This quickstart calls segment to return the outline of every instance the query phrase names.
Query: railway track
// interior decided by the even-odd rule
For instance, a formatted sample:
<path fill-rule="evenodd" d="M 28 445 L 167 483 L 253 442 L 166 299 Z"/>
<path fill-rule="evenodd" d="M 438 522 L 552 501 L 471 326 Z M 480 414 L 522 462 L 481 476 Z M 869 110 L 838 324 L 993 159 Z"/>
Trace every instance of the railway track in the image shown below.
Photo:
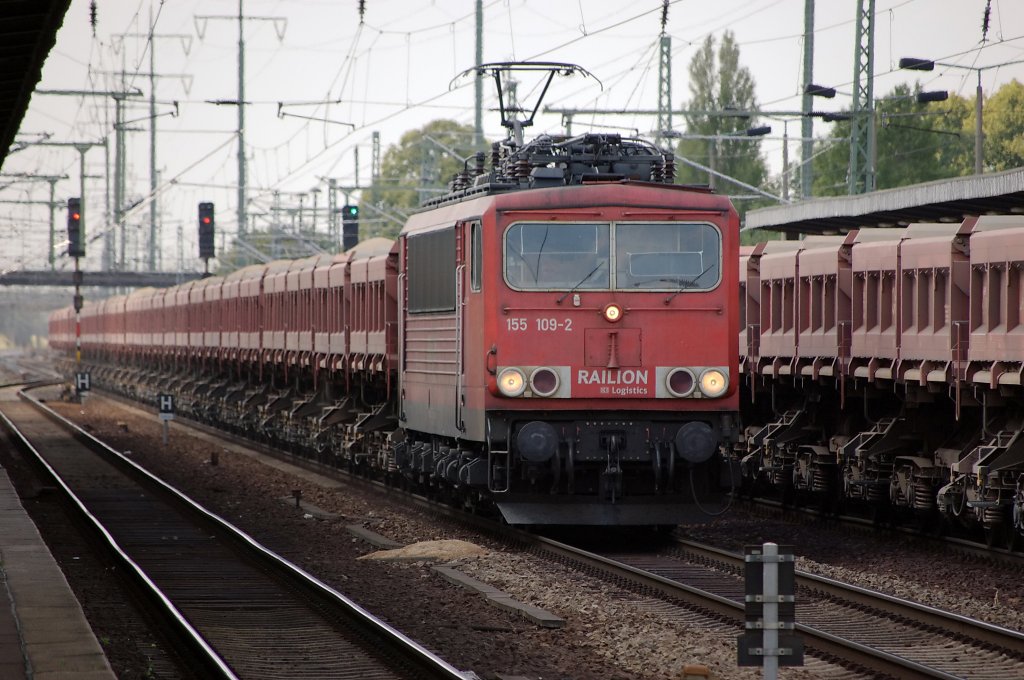
<path fill-rule="evenodd" d="M 808 573 L 797 572 L 797 631 L 801 633 L 809 650 L 866 669 L 869 673 L 897 678 L 960 678 L 1000 680 L 1024 676 L 1024 634 Z M 541 537 L 533 537 L 535 548 L 582 570 L 670 602 L 682 602 L 726 621 L 735 621 L 739 633 L 743 618 L 743 556 L 687 541 L 655 554 L 597 553 Z"/>
<path fill-rule="evenodd" d="M 476 675 L 461 672 L 294 565 L 269 552 L 245 534 L 208 512 L 29 396 L 23 402 L 4 402 L 0 419 L 18 443 L 37 458 L 105 547 L 133 580 L 133 588 L 159 616 L 163 632 L 189 671 L 202 678 L 281 678 L 312 677 L 393 679 L 408 678 L 468 679 Z"/>
<path fill-rule="evenodd" d="M 814 664 L 838 660 L 865 675 L 904 678 L 1002 678 L 1024 676 L 1024 634 L 808 574 L 799 574 L 798 629 L 803 635 Z M 459 523 L 470 524 L 492 535 L 501 534 L 511 542 L 525 542 L 562 562 L 623 587 L 671 603 L 685 603 L 700 616 L 710 616 L 722 627 L 739 632 L 743 616 L 742 557 L 687 541 L 666 552 L 642 555 L 621 553 L 598 554 L 535 535 L 499 528 L 494 523 L 418 498 L 407 499 L 417 507 L 447 516 Z M 280 454 L 283 459 L 296 460 L 292 454 Z M 199 429 L 216 432 L 212 427 L 200 425 Z M 228 439 L 247 441 L 231 434 Z M 654 615 L 662 613 L 655 604 Z"/>
<path fill-rule="evenodd" d="M 809 651 L 822 665 L 815 671 L 829 677 L 836 671 L 828 664 L 835 661 L 872 677 L 995 680 L 1024 676 L 1024 633 L 818 575 L 797 571 L 797 631 L 802 634 Z M 674 612 L 672 607 L 651 606 L 653 616 L 680 616 L 700 625 L 741 632 L 744 618 L 744 556 L 679 538 L 674 546 L 656 553 L 642 553 L 591 551 L 575 545 L 505 527 L 496 528 L 494 524 L 445 507 L 438 510 L 457 521 L 471 523 L 492 534 L 496 532 L 511 541 L 530 545 L 534 550 L 578 570 L 671 605 L 682 604 L 693 613 Z"/>
<path fill-rule="evenodd" d="M 812 507 L 787 505 L 775 499 L 756 497 L 742 500 L 736 505 L 755 515 L 794 522 L 810 524 L 826 521 L 850 531 L 862 534 L 873 535 L 883 532 L 925 542 L 940 543 L 951 551 L 1010 567 L 1024 570 L 1024 552 L 983 543 L 960 536 L 948 535 L 892 524 L 881 524 L 871 519 L 854 515 L 844 514 L 840 515 L 828 514 Z"/>
<path fill-rule="evenodd" d="M 797 505 L 787 504 L 772 498 L 738 495 L 732 500 L 731 505 L 743 505 L 768 515 L 790 519 L 797 516 L 815 520 L 827 519 L 853 530 L 869 532 L 887 531 L 926 540 L 940 542 L 961 553 L 1009 566 L 1024 568 L 1024 551 L 984 543 L 959 535 L 951 535 L 874 520 L 851 514 L 837 515 L 826 513 L 809 505 Z M 255 447 L 270 455 L 283 456 L 290 462 L 299 466 L 333 476 L 338 470 L 298 453 L 283 452 L 265 439 L 247 437 L 240 433 L 230 432 L 208 423 L 179 414 L 178 418 L 190 427 L 251 447 Z M 144 400 L 102 387 L 93 390 L 98 394 L 135 408 L 142 406 Z M 367 477 L 351 477 L 360 483 L 369 481 Z M 370 486 L 383 486 L 378 483 Z"/>

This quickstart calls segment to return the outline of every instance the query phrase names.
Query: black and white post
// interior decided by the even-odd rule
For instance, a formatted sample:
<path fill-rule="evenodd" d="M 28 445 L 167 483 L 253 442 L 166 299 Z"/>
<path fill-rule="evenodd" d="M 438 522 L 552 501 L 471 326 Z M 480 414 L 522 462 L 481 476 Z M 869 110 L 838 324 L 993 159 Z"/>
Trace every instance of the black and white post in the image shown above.
<path fill-rule="evenodd" d="M 760 546 L 748 546 L 745 550 L 745 633 L 738 637 L 738 665 L 743 666 L 762 666 L 765 680 L 777 680 L 779 666 L 803 665 L 803 642 L 795 633 L 795 559 L 791 547 L 780 548 L 777 544 L 768 542 Z"/>

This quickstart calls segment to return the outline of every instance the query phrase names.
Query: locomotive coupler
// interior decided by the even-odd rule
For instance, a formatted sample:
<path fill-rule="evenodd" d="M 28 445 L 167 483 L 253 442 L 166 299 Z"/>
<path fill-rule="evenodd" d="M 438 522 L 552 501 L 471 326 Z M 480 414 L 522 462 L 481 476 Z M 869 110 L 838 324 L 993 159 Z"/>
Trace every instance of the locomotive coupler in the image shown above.
<path fill-rule="evenodd" d="M 607 436 L 607 448 L 606 467 L 602 474 L 602 485 L 605 497 L 614 503 L 621 494 L 622 482 L 622 472 L 619 459 L 619 454 L 621 443 L 619 434 Z"/>

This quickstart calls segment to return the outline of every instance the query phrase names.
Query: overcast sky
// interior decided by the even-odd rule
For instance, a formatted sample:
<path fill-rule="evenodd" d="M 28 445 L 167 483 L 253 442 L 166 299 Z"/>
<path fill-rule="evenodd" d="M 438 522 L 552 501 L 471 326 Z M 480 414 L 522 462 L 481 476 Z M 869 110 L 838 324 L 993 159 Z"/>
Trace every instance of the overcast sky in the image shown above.
<path fill-rule="evenodd" d="M 308 194 L 333 176 L 343 185 L 366 184 L 370 176 L 371 134 L 378 130 L 384 150 L 404 133 L 439 117 L 473 124 L 473 79 L 451 80 L 475 62 L 474 0 L 365 0 L 364 22 L 361 26 L 357 0 L 245 0 L 247 137 L 251 210 L 266 213 L 274 191 Z M 176 267 L 179 226 L 186 269 L 194 269 L 196 202 L 215 201 L 221 231 L 235 231 L 237 109 L 205 101 L 237 98 L 238 0 L 110 0 L 98 2 L 96 36 L 89 24 L 89 0 L 74 0 L 45 65 L 39 89 L 119 90 L 122 69 L 128 86 L 149 95 L 149 49 L 155 49 L 158 113 L 169 112 L 177 100 L 180 115 L 158 117 L 157 164 L 166 187 L 160 192 L 165 268 Z M 577 63 L 597 78 L 556 79 L 544 101 L 549 107 L 656 108 L 661 0 L 484 0 L 484 61 L 541 60 Z M 897 70 L 900 56 L 926 57 L 974 68 L 1024 60 L 1024 4 L 1018 0 L 992 0 L 989 27 L 983 43 L 982 22 L 987 0 L 876 0 L 875 94 L 880 97 L 900 83 L 920 78 L 927 89 L 946 89 L 974 99 L 976 72 L 940 67 L 930 74 Z M 687 65 L 704 37 L 732 29 L 739 43 L 742 62 L 756 78 L 758 102 L 765 111 L 799 110 L 804 0 L 678 0 L 670 4 L 666 30 L 673 45 L 673 101 L 681 107 L 689 97 Z M 836 100 L 817 100 L 815 108 L 839 110 L 850 106 L 857 0 L 819 0 L 816 8 L 814 81 L 841 90 Z M 30 140 L 48 132 L 51 141 L 93 142 L 110 134 L 114 111 L 109 98 L 36 95 L 32 99 L 18 138 Z M 46 207 L 0 203 L 0 268 L 42 268 L 46 262 Z M 2 172 L 69 176 L 57 185 L 58 201 L 79 193 L 78 153 L 72 149 L 36 146 L 9 155 Z M 136 131 L 128 133 L 128 203 L 137 202 L 149 193 L 148 101 L 141 99 L 125 115 Z M 104 152 L 101 146 L 87 153 L 88 230 L 103 229 Z M 590 124 L 649 133 L 655 125 L 652 116 L 576 116 L 573 132 L 581 132 Z M 49 184 L 0 181 L 0 200 L 47 200 Z M 984 70 L 982 80 L 986 93 L 1024 74 L 1024 63 Z M 782 162 L 781 123 L 768 121 L 775 129 L 761 149 L 776 171 Z M 539 116 L 533 132 L 562 132 L 560 117 Z M 492 140 L 503 136 L 496 113 L 484 111 L 485 134 Z M 148 207 L 132 215 L 129 222 L 148 234 Z M 328 104 L 284 107 L 285 118 L 278 117 L 278 102 L 332 102 Z M 495 105 L 494 87 L 485 82 L 485 108 Z M 533 83 L 524 80 L 519 89 L 529 106 Z M 151 47 L 144 37 L 152 23 L 157 37 Z M 90 266 L 98 266 L 99 248 L 90 249 Z M 814 134 L 827 135 L 829 125 L 818 122 Z M 791 122 L 789 135 L 799 136 L 799 122 Z M 56 217 L 63 234 L 63 210 Z"/>

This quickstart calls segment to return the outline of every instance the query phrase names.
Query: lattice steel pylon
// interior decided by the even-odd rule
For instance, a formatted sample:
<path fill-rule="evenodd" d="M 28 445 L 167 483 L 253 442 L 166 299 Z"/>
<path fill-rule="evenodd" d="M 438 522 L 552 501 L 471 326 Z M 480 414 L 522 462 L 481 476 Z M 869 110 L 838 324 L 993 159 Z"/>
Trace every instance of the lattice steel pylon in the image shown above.
<path fill-rule="evenodd" d="M 851 108 L 851 140 L 848 184 L 849 194 L 865 193 L 875 190 L 875 143 L 873 89 L 873 59 L 875 0 L 858 0 L 853 87 L 853 100 Z"/>
<path fill-rule="evenodd" d="M 658 106 L 657 126 L 655 133 L 655 144 L 660 148 L 665 138 L 666 134 L 672 131 L 671 65 L 672 61 L 671 48 L 671 38 L 666 32 L 668 1 L 663 2 L 661 21 L 661 32 L 659 40 Z"/>
<path fill-rule="evenodd" d="M 671 37 L 662 33 L 660 38 L 659 79 L 658 112 L 655 144 L 660 147 L 667 133 L 672 131 L 671 67 Z"/>

